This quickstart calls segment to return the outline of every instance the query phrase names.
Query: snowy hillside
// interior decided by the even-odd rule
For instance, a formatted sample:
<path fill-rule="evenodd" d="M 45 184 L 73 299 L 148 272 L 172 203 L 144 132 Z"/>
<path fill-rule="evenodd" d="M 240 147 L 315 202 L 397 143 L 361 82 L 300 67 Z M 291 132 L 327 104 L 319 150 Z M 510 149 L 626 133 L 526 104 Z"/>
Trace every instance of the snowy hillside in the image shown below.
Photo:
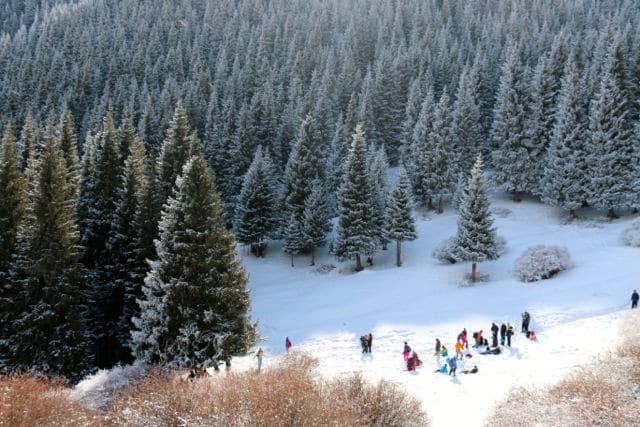
<path fill-rule="evenodd" d="M 634 217 L 628 216 L 610 223 L 602 213 L 579 212 L 583 219 L 568 223 L 559 211 L 529 200 L 518 204 L 505 199 L 493 199 L 491 203 L 498 234 L 507 240 L 506 253 L 496 261 L 479 263 L 479 275 L 489 275 L 488 281 L 470 287 L 463 285 L 470 270 L 469 264 L 443 265 L 431 256 L 434 246 L 456 233 L 456 214 L 450 209 L 441 215 L 429 214 L 417 220 L 419 239 L 403 245 L 403 268 L 395 267 L 395 252 L 391 249 L 376 255 L 373 266 L 354 274 L 352 263 L 338 263 L 325 253 L 317 261 L 316 267 L 309 267 L 307 257 L 296 257 L 296 267 L 290 267 L 289 258 L 274 244 L 268 248 L 266 258 L 258 259 L 242 251 L 250 277 L 253 318 L 259 321 L 259 330 L 265 341 L 259 343 L 265 350 L 265 367 L 284 351 L 284 337 L 289 336 L 296 349 L 306 351 L 320 359 L 322 373 L 328 375 L 361 372 L 369 379 L 386 378 L 399 384 L 421 399 L 435 426 L 452 425 L 481 426 L 490 408 L 513 386 L 548 383 L 558 379 L 577 365 L 591 360 L 615 345 L 617 318 L 630 307 L 629 298 L 640 274 L 637 249 L 622 246 L 618 240 L 621 232 Z M 516 332 L 512 348 L 496 356 L 474 354 L 466 363 L 467 370 L 477 364 L 478 375 L 459 375 L 455 378 L 435 373 L 434 341 L 437 337 L 452 351 L 458 333 L 465 327 L 470 333 L 482 329 L 489 338 L 491 322 L 511 322 Z M 528 247 L 540 244 L 566 246 L 574 263 L 573 267 L 550 280 L 531 283 L 518 282 L 513 273 L 514 262 Z M 425 363 L 416 373 L 406 372 L 401 353 L 404 340 L 408 342 Z M 530 329 L 537 331 L 538 341 L 530 342 L 520 332 L 520 314 L 526 310 L 532 314 Z M 362 357 L 358 338 L 369 331 L 374 335 L 372 357 Z M 256 358 L 249 357 L 233 363 L 237 366 L 253 366 Z M 334 264 L 336 268 L 327 273 L 318 271 L 323 264 Z"/>

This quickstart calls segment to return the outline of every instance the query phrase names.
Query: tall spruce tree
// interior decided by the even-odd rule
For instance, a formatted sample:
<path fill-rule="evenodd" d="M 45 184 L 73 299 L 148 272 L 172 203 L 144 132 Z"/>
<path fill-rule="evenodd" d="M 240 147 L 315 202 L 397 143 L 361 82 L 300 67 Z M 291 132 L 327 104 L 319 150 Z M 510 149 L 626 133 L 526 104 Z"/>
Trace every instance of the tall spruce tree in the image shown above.
<path fill-rule="evenodd" d="M 340 190 L 339 203 L 338 235 L 334 245 L 334 253 L 339 260 L 356 260 L 355 270 L 360 272 L 363 268 L 361 261 L 361 254 L 372 254 L 377 246 L 376 236 L 372 229 L 371 222 L 373 214 L 373 194 L 367 166 L 367 148 L 362 126 L 358 124 L 354 134 L 345 169 L 343 183 Z"/>
<path fill-rule="evenodd" d="M 432 91 L 429 87 L 425 95 L 418 118 L 413 131 L 411 146 L 408 159 L 405 164 L 406 169 L 412 183 L 413 193 L 417 201 L 420 205 L 432 209 L 432 195 L 429 189 L 429 182 L 427 172 L 429 169 L 429 136 L 432 130 L 435 112 L 435 104 Z"/>
<path fill-rule="evenodd" d="M 451 126 L 451 119 L 449 99 L 445 88 L 437 105 L 434 114 L 433 124 L 427 140 L 426 147 L 428 151 L 422 155 L 427 157 L 427 169 L 424 173 L 424 182 L 427 191 L 436 202 L 435 208 L 438 213 L 442 213 L 444 200 L 448 198 L 452 195 L 455 182 L 455 165 L 459 162 L 455 161 L 459 154 L 453 151 L 454 147 L 454 138 Z"/>
<path fill-rule="evenodd" d="M 386 237 L 385 228 L 385 212 L 388 194 L 388 189 L 386 179 L 389 164 L 384 146 L 377 147 L 371 146 L 368 155 L 368 162 L 370 179 L 373 198 L 372 213 L 371 221 L 372 231 L 376 237 L 378 242 L 377 246 L 381 246 L 385 250 L 389 242 Z M 367 261 L 372 262 L 371 256 Z"/>
<path fill-rule="evenodd" d="M 611 44 L 603 69 L 599 91 L 592 101 L 589 113 L 589 126 L 588 133 L 590 157 L 589 170 L 591 177 L 590 186 L 589 205 L 608 210 L 608 218 L 617 217 L 614 209 L 618 206 L 631 205 L 635 200 L 634 187 L 636 182 L 638 159 L 638 150 L 634 147 L 637 143 L 634 132 L 633 111 L 634 107 L 631 101 L 625 58 L 625 49 L 618 34 Z"/>
<path fill-rule="evenodd" d="M 80 165 L 78 153 L 78 145 L 75 128 L 70 110 L 65 107 L 60 119 L 59 130 L 60 146 L 64 156 L 68 172 L 68 180 L 71 190 L 70 195 L 74 200 L 74 205 L 78 204 L 78 199 L 80 195 Z"/>
<path fill-rule="evenodd" d="M 312 183 L 310 193 L 305 202 L 305 206 L 303 214 L 302 230 L 302 234 L 304 238 L 305 248 L 311 255 L 311 266 L 315 265 L 315 250 L 326 243 L 327 236 L 332 227 L 330 218 L 326 187 L 320 179 L 316 178 Z"/>
<path fill-rule="evenodd" d="M 20 230 L 17 254 L 12 265 L 11 285 L 20 291 L 20 296 L 18 301 L 20 312 L 12 321 L 12 335 L 9 341 L 11 368 L 19 370 L 30 370 L 52 376 L 61 375 L 75 381 L 88 372 L 88 349 L 84 327 L 85 308 L 83 302 L 84 271 L 79 259 L 78 235 L 66 164 L 57 139 L 49 134 L 48 145 L 42 155 L 37 176 L 37 181 L 29 200 L 25 222 Z"/>
<path fill-rule="evenodd" d="M 482 158 L 478 156 L 471 171 L 470 177 L 464 193 L 459 212 L 457 234 L 455 240 L 455 256 L 458 261 L 472 261 L 471 281 L 475 283 L 477 276 L 477 263 L 486 260 L 496 259 L 498 255 L 496 244 L 496 234 L 490 212 L 490 203 L 485 191 Z"/>
<path fill-rule="evenodd" d="M 253 161 L 245 175 L 236 210 L 234 229 L 239 243 L 251 245 L 252 250 L 256 256 L 263 256 L 266 240 L 273 235 L 279 225 L 278 208 L 278 191 L 275 173 L 275 168 L 269 155 L 259 146 L 255 154 Z"/>
<path fill-rule="evenodd" d="M 585 81 L 580 76 L 574 62 L 570 60 L 566 64 L 555 116 L 555 124 L 546 158 L 541 188 L 542 192 L 542 201 L 552 206 L 556 206 L 568 211 L 571 218 L 575 217 L 575 212 L 587 198 L 587 192 L 589 181 L 587 173 L 587 160 L 588 156 L 585 138 L 587 127 L 587 102 L 585 98 Z"/>
<path fill-rule="evenodd" d="M 459 176 L 462 172 L 465 177 L 473 165 L 477 156 L 481 151 L 483 147 L 484 135 L 479 96 L 466 68 L 461 75 L 459 81 L 451 119 L 452 121 L 453 144 L 456 154 L 455 159 L 456 163 L 452 169 L 453 176 Z"/>
<path fill-rule="evenodd" d="M 16 287 L 6 285 L 12 256 L 16 253 L 18 232 L 24 219 L 26 204 L 26 185 L 24 177 L 19 168 L 19 160 L 16 150 L 15 140 L 10 126 L 7 126 L 2 140 L 0 156 L 0 284 L 0 366 L 6 366 L 8 362 L 9 349 L 7 347 L 8 341 L 12 334 L 11 324 L 17 313 L 15 309 L 19 298 Z"/>
<path fill-rule="evenodd" d="M 527 135 L 527 110 L 529 103 L 526 72 L 519 57 L 520 51 L 514 46 L 510 46 L 503 67 L 494 113 L 494 119 L 492 133 L 492 140 L 494 149 L 492 153 L 492 160 L 494 171 L 493 179 L 497 185 L 507 192 L 511 193 L 515 201 L 521 201 L 521 193 L 531 190 L 532 185 L 527 174 L 531 161 L 526 139 Z"/>
<path fill-rule="evenodd" d="M 386 235 L 389 240 L 396 240 L 396 266 L 401 267 L 401 242 L 414 240 L 418 237 L 415 228 L 415 221 L 412 215 L 412 204 L 410 190 L 410 183 L 405 170 L 401 168 L 398 182 L 391 194 L 387 205 L 386 216 Z"/>
<path fill-rule="evenodd" d="M 141 314 L 133 320 L 137 329 L 132 334 L 134 351 L 139 358 L 149 363 L 161 363 L 177 367 L 207 367 L 245 352 L 256 341 L 255 325 L 248 319 L 249 295 L 246 288 L 247 276 L 236 257 L 234 237 L 224 226 L 222 204 L 215 186 L 215 181 L 200 153 L 186 163 L 181 176 L 177 179 L 174 194 L 165 205 L 160 226 L 160 237 L 156 244 L 158 257 L 152 264 L 143 289 L 145 296 L 140 302 Z"/>
<path fill-rule="evenodd" d="M 20 164 L 20 168 L 22 171 L 26 171 L 28 164 L 28 160 L 36 146 L 40 144 L 41 134 L 40 130 L 31 113 L 28 113 L 25 119 L 19 144 L 20 149 L 19 151 L 21 159 Z"/>

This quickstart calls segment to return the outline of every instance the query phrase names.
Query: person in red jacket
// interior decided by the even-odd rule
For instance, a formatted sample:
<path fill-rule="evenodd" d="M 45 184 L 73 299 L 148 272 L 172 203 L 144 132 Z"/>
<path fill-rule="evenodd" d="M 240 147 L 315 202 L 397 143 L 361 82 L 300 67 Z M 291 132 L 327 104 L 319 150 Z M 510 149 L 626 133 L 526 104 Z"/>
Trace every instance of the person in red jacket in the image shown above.
<path fill-rule="evenodd" d="M 292 344 L 288 337 L 286 337 L 285 342 L 285 349 L 288 354 L 289 350 L 292 346 Z"/>

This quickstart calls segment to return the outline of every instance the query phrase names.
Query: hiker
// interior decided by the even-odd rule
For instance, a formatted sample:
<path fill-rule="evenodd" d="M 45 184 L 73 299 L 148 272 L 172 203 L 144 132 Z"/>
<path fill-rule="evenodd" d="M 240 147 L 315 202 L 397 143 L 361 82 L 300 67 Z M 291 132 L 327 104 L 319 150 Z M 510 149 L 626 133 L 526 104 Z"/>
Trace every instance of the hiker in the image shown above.
<path fill-rule="evenodd" d="M 435 352 L 434 354 L 437 358 L 437 364 L 440 365 L 440 361 L 441 343 L 440 341 L 437 337 L 436 339 L 435 348 Z"/>
<path fill-rule="evenodd" d="M 505 344 L 506 333 L 507 329 L 507 325 L 504 323 L 502 323 L 500 327 L 500 341 L 502 346 L 506 345 Z"/>
<path fill-rule="evenodd" d="M 459 341 L 455 343 L 456 358 L 461 359 L 462 359 L 462 345 Z"/>
<path fill-rule="evenodd" d="M 495 322 L 493 322 L 491 327 L 492 337 L 492 345 L 493 347 L 497 347 L 498 346 L 498 342 L 497 338 L 499 329 Z"/>
<path fill-rule="evenodd" d="M 450 368 L 449 375 L 457 376 L 456 375 L 457 363 L 457 359 L 454 357 L 452 357 L 448 359 L 449 366 Z"/>
<path fill-rule="evenodd" d="M 366 353 L 368 344 L 367 337 L 366 335 L 362 335 L 360 338 L 361 347 L 362 349 L 362 353 Z"/>
<path fill-rule="evenodd" d="M 367 337 L 367 352 L 370 353 L 371 353 L 372 347 L 372 333 L 369 333 Z"/>
<path fill-rule="evenodd" d="M 634 290 L 631 297 L 632 304 L 631 307 L 633 309 L 637 308 L 639 299 L 640 299 L 640 295 L 639 295 L 637 290 Z"/>
<path fill-rule="evenodd" d="M 465 327 L 462 332 L 460 334 L 460 341 L 463 347 L 468 348 L 468 342 L 467 331 Z"/>
<path fill-rule="evenodd" d="M 285 349 L 287 354 L 292 346 L 292 344 L 289 338 L 287 337 L 286 336 L 285 343 Z"/>
<path fill-rule="evenodd" d="M 521 332 L 526 334 L 528 332 L 529 328 L 530 319 L 530 315 L 526 310 L 522 315 L 522 330 Z"/>
<path fill-rule="evenodd" d="M 263 360 L 263 356 L 264 352 L 262 348 L 260 346 L 256 354 L 258 366 L 258 372 L 260 372 L 262 366 Z"/>
<path fill-rule="evenodd" d="M 403 355 L 405 363 L 407 362 L 411 351 L 411 349 L 407 342 L 405 340 L 404 344 Z"/>
<path fill-rule="evenodd" d="M 513 327 L 510 323 L 507 323 L 506 338 L 507 336 L 507 346 L 511 347 L 511 338 L 514 334 Z"/>

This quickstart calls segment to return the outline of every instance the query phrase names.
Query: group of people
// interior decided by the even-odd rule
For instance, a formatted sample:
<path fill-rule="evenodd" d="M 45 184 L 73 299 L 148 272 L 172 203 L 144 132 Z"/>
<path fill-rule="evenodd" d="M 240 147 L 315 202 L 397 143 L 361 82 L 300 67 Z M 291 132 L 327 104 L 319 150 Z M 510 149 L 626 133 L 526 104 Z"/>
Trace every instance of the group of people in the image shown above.
<path fill-rule="evenodd" d="M 362 349 L 362 353 L 371 353 L 372 343 L 372 335 L 371 333 L 360 336 L 360 340 Z"/>

